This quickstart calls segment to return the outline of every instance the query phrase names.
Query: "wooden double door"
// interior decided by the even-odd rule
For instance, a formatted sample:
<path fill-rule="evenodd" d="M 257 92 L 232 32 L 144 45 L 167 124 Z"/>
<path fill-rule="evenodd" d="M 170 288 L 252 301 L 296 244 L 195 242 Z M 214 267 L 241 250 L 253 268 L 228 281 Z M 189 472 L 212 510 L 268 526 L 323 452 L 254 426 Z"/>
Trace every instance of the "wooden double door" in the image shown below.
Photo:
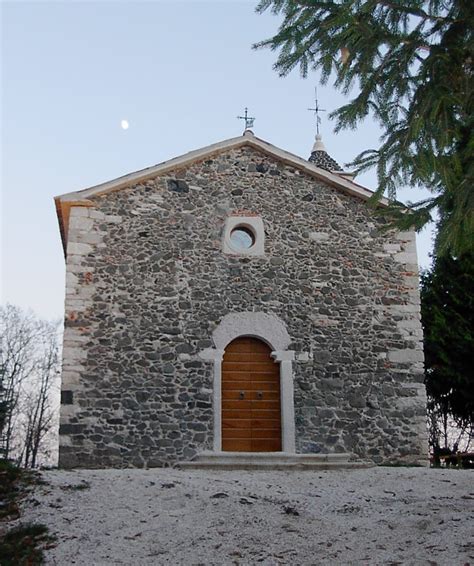
<path fill-rule="evenodd" d="M 222 451 L 242 452 L 261 452 L 282 451 L 281 435 L 280 376 L 279 365 L 270 356 L 271 348 L 260 340 L 249 337 L 242 337 L 231 342 L 225 350 L 222 366 Z"/>

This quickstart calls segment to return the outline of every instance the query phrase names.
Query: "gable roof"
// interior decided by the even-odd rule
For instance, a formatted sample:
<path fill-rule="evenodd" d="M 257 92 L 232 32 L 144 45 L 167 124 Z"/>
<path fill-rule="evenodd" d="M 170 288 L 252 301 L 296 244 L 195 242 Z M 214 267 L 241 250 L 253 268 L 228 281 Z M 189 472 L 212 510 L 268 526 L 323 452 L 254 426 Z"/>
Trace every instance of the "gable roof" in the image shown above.
<path fill-rule="evenodd" d="M 255 136 L 250 130 L 246 130 L 243 135 L 225 140 L 185 154 L 158 164 L 85 189 L 60 195 L 55 198 L 55 202 L 64 250 L 66 252 L 70 206 L 93 206 L 93 202 L 88 199 L 120 190 L 166 173 L 178 168 L 186 167 L 192 163 L 229 150 L 247 146 L 258 150 L 317 179 L 346 193 L 366 201 L 373 195 L 372 191 L 356 183 L 341 172 L 332 172 L 325 170 L 302 158 L 279 148 Z M 379 201 L 382 206 L 388 206 L 388 200 L 383 198 Z"/>

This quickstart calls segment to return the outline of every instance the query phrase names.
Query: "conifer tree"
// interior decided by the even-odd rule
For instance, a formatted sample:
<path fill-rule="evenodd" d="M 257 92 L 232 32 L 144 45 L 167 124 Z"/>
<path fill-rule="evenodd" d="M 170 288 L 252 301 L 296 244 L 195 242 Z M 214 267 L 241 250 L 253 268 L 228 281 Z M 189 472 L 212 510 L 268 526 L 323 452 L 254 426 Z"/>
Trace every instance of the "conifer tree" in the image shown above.
<path fill-rule="evenodd" d="M 451 415 L 460 428 L 474 428 L 474 254 L 470 253 L 457 258 L 446 255 L 435 257 L 432 269 L 422 274 L 421 283 L 421 291 L 422 321 L 424 330 L 425 370 L 425 380 L 429 403 L 440 408 L 443 415 Z"/>
<path fill-rule="evenodd" d="M 379 149 L 367 149 L 357 156 L 351 165 L 361 171 L 376 167 L 378 178 L 377 199 L 386 192 L 393 201 L 390 212 L 400 229 L 412 227 L 419 229 L 432 219 L 435 209 L 444 218 L 437 237 L 438 254 L 450 252 L 458 255 L 474 248 L 474 134 L 474 81 L 473 76 L 474 54 L 474 3 L 470 0 L 261 0 L 256 10 L 261 13 L 268 9 L 284 16 L 277 35 L 255 45 L 279 51 L 275 67 L 282 77 L 298 66 L 305 77 L 310 69 L 319 71 L 322 85 L 334 77 L 334 87 L 345 94 L 357 94 L 349 103 L 335 110 L 331 116 L 336 119 L 336 131 L 348 128 L 355 129 L 360 121 L 370 116 L 380 124 L 383 132 Z M 396 200 L 396 189 L 403 185 L 426 187 L 431 193 L 428 199 L 410 204 L 408 213 Z"/>

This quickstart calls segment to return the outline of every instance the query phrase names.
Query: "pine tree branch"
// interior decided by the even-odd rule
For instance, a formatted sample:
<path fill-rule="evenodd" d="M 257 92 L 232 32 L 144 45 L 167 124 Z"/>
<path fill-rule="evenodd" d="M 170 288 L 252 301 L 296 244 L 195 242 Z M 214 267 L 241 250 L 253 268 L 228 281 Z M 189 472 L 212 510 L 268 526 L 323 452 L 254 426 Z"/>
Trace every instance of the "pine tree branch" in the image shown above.
<path fill-rule="evenodd" d="M 420 8 L 419 9 L 411 8 L 399 4 L 395 4 L 386 0 L 375 0 L 375 3 L 392 9 L 396 11 L 400 11 L 411 15 L 416 16 L 426 21 L 433 21 L 445 23 L 450 22 L 450 23 L 456 21 L 451 18 L 439 16 L 430 15 Z M 296 0 L 298 4 L 300 0 Z"/>

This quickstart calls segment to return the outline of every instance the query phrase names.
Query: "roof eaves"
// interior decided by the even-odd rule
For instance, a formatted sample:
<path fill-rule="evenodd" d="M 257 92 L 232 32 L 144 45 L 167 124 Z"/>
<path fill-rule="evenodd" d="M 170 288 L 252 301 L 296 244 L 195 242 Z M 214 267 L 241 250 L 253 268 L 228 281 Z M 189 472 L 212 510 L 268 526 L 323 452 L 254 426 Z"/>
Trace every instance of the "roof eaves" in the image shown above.
<path fill-rule="evenodd" d="M 259 138 L 249 139 L 249 144 L 259 147 L 263 150 L 287 163 L 304 171 L 314 177 L 324 181 L 354 196 L 358 196 L 364 200 L 370 199 L 374 193 L 365 187 L 348 179 L 341 174 L 342 172 L 332 172 L 322 169 L 298 156 L 277 147 Z M 389 206 L 389 201 L 384 197 L 378 202 L 384 206 Z"/>
<path fill-rule="evenodd" d="M 344 177 L 338 172 L 330 172 L 320 168 L 296 155 L 281 149 L 264 140 L 257 137 L 247 131 L 243 136 L 228 139 L 185 154 L 150 167 L 131 173 L 110 181 L 81 190 L 61 195 L 55 198 L 64 201 L 76 201 L 120 190 L 171 170 L 188 165 L 193 162 L 223 151 L 245 145 L 249 145 L 259 149 L 272 156 L 278 158 L 288 164 L 303 170 L 312 176 L 324 181 L 349 193 L 367 200 L 373 195 L 372 191 Z M 388 205 L 387 199 L 381 199 L 380 204 Z"/>
<path fill-rule="evenodd" d="M 194 150 L 180 156 L 149 167 L 91 187 L 77 191 L 60 195 L 57 198 L 63 201 L 84 199 L 110 192 L 113 192 L 148 179 L 158 175 L 206 157 L 233 147 L 237 147 L 247 144 L 248 140 L 247 136 L 241 136 L 233 138 L 207 146 L 198 150 Z"/>

